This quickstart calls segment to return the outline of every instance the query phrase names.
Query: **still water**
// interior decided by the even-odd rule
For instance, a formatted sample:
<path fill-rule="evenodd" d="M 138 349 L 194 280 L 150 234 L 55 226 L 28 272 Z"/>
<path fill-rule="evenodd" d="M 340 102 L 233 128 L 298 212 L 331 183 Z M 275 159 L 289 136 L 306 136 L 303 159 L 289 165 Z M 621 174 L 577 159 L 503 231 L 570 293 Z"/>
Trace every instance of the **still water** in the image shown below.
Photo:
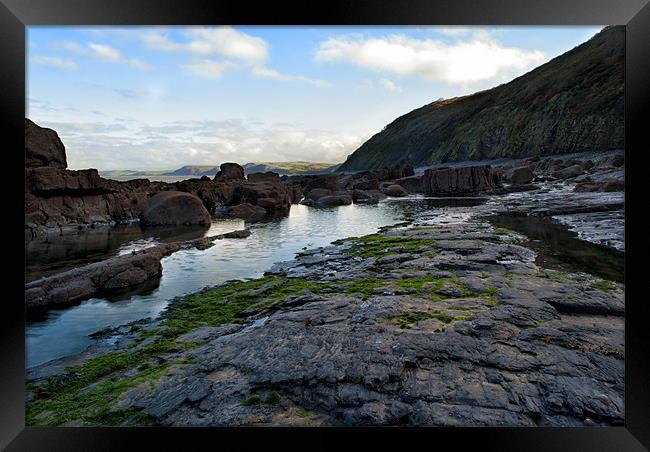
<path fill-rule="evenodd" d="M 26 336 L 27 368 L 50 360 L 82 351 L 91 341 L 89 333 L 159 314 L 174 297 L 197 291 L 204 287 L 219 284 L 229 280 L 259 277 L 276 262 L 290 260 L 303 249 L 329 245 L 334 240 L 373 233 L 380 227 L 415 218 L 420 214 L 435 209 L 472 206 L 486 201 L 478 198 L 435 198 L 409 197 L 400 199 L 391 198 L 374 205 L 355 204 L 328 209 L 316 209 L 294 204 L 288 217 L 276 221 L 249 225 L 252 235 L 245 239 L 218 240 L 213 247 L 206 250 L 182 250 L 162 259 L 163 273 L 159 286 L 149 292 L 118 300 L 90 299 L 78 305 L 58 310 L 51 310 L 39 319 L 28 322 Z M 186 230 L 180 236 L 169 231 L 142 232 L 136 227 L 77 235 L 45 244 L 31 244 L 27 251 L 26 277 L 30 279 L 115 255 L 173 240 L 185 240 L 244 228 L 243 220 L 214 220 L 209 230 Z"/>
<path fill-rule="evenodd" d="M 624 253 L 612 248 L 579 239 L 576 233 L 568 230 L 564 225 L 555 222 L 548 218 L 529 216 L 496 215 L 484 218 L 495 227 L 513 230 L 526 236 L 527 240 L 521 244 L 537 252 L 536 262 L 540 267 L 553 269 L 566 272 L 585 272 L 609 280 L 624 283 Z"/>

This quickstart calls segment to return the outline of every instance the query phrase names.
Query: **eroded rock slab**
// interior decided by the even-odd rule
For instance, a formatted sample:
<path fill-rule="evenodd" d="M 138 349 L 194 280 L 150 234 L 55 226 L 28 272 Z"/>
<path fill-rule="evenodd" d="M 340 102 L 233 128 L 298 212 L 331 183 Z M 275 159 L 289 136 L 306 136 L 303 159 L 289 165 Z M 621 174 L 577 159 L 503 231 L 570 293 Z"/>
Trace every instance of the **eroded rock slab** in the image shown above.
<path fill-rule="evenodd" d="M 461 216 L 445 225 L 422 222 L 416 227 L 388 229 L 382 233 L 335 242 L 332 246 L 302 253 L 295 261 L 279 264 L 261 280 L 225 284 L 174 302 L 159 322 L 124 333 L 115 351 L 149 360 L 101 376 L 98 381 L 126 382 L 107 399 L 113 418 L 125 425 L 147 422 L 158 425 L 190 426 L 225 425 L 329 425 L 538 426 L 622 425 L 624 420 L 624 286 L 583 274 L 566 274 L 538 268 L 533 252 L 494 230 L 489 224 Z M 28 406 L 28 419 L 55 424 L 58 417 Z M 92 422 L 92 409 L 84 422 Z"/>

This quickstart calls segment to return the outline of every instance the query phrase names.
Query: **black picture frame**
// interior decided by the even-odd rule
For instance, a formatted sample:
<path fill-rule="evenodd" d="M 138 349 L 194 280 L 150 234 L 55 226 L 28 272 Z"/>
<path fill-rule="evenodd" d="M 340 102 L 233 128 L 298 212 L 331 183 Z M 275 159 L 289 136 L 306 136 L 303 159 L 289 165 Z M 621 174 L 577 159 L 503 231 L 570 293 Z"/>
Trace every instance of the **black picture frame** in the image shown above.
<path fill-rule="evenodd" d="M 650 447 L 650 385 L 648 381 L 648 299 L 643 287 L 646 270 L 643 262 L 633 265 L 635 257 L 644 258 L 641 216 L 644 210 L 628 207 L 625 220 L 626 251 L 625 394 L 625 426 L 602 428 L 563 428 L 311 429 L 275 429 L 59 428 L 25 428 L 25 359 L 24 252 L 19 241 L 10 238 L 24 233 L 24 205 L 17 193 L 24 182 L 22 147 L 24 143 L 26 27 L 32 25 L 197 25 L 201 24 L 416 25 L 626 25 L 626 66 L 625 113 L 627 172 L 626 203 L 644 195 L 643 153 L 650 151 L 642 117 L 650 117 L 650 6 L 647 0 L 537 0 L 533 1 L 511 0 L 412 0 L 408 2 L 373 0 L 330 0 L 317 4 L 305 2 L 298 6 L 291 3 L 193 0 L 178 2 L 167 0 L 0 0 L 0 84 L 5 170 L 14 179 L 7 183 L 2 199 L 5 236 L 4 296 L 2 300 L 0 363 L 0 447 L 10 450 L 115 450 L 132 447 L 135 441 L 146 440 L 147 448 L 169 449 L 175 444 L 189 446 L 205 439 L 216 448 L 225 447 L 228 440 L 235 440 L 238 450 L 249 446 L 312 449 L 352 446 L 350 440 L 339 437 L 362 436 L 363 449 L 414 447 L 420 441 L 426 448 L 474 445 L 484 450 L 640 451 Z"/>

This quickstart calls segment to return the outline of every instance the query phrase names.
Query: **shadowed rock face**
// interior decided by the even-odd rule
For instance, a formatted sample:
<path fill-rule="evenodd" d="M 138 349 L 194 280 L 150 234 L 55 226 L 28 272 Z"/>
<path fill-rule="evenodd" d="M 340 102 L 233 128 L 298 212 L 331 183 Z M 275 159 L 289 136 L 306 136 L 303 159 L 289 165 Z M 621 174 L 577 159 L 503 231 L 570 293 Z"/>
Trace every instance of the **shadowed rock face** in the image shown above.
<path fill-rule="evenodd" d="M 233 218 L 237 218 L 245 220 L 247 222 L 256 222 L 262 220 L 266 215 L 266 209 L 249 203 L 241 203 L 227 209 L 227 213 L 226 215 Z"/>
<path fill-rule="evenodd" d="M 386 187 L 382 190 L 386 195 L 394 197 L 402 197 L 408 195 L 408 191 L 400 185 L 398 184 L 391 184 Z"/>
<path fill-rule="evenodd" d="M 491 191 L 499 186 L 498 177 L 488 164 L 487 165 L 477 166 L 454 168 L 443 168 L 426 170 L 421 179 L 421 191 L 428 194 L 472 193 Z"/>
<path fill-rule="evenodd" d="M 140 216 L 140 222 L 143 227 L 168 226 L 193 226 L 195 225 L 206 226 L 210 224 L 210 215 L 199 198 L 191 194 L 178 191 L 164 191 L 152 197 L 144 208 Z"/>
<path fill-rule="evenodd" d="M 224 163 L 220 165 L 221 171 L 216 174 L 214 180 L 243 180 L 245 179 L 243 166 L 242 167 L 236 163 Z"/>
<path fill-rule="evenodd" d="M 65 150 L 64 146 L 57 134 L 54 130 L 39 127 L 29 119 L 25 119 L 25 164 L 27 168 L 46 167 L 44 166 L 63 169 L 67 168 L 67 164 Z"/>

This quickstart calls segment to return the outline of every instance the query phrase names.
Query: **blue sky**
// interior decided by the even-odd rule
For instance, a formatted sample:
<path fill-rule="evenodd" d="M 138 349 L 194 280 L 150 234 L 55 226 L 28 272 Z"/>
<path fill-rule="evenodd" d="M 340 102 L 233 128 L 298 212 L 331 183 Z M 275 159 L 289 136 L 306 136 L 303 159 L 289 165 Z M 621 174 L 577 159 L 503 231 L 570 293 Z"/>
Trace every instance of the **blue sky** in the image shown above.
<path fill-rule="evenodd" d="M 397 117 L 434 100 L 469 94 L 504 83 L 561 54 L 595 35 L 603 26 L 581 27 L 248 27 L 28 27 L 28 49 L 27 116 L 41 126 L 55 128 L 66 146 L 70 169 L 173 169 L 183 165 L 214 165 L 227 161 L 296 161 L 341 162 L 363 142 Z"/>

